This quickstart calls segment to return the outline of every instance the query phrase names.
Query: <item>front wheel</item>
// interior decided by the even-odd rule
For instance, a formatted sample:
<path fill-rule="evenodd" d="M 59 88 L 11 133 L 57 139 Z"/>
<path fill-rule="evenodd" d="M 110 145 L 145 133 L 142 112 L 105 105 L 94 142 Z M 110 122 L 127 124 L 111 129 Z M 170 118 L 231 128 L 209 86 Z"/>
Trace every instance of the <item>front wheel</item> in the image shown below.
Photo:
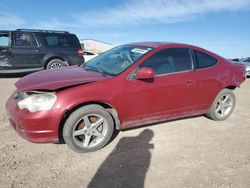
<path fill-rule="evenodd" d="M 235 96 L 232 90 L 227 89 L 223 89 L 217 96 L 214 101 L 210 108 L 208 114 L 207 112 L 206 116 L 214 120 L 216 120 L 218 121 L 227 119 L 231 114 L 233 111 L 235 106 L 236 100 Z"/>
<path fill-rule="evenodd" d="M 73 150 L 80 153 L 87 152 L 95 151 L 100 149 L 104 147 L 110 140 L 113 134 L 114 130 L 114 125 L 113 120 L 110 114 L 102 107 L 98 105 L 89 105 L 80 108 L 73 112 L 66 121 L 63 130 L 63 137 L 67 145 Z"/>

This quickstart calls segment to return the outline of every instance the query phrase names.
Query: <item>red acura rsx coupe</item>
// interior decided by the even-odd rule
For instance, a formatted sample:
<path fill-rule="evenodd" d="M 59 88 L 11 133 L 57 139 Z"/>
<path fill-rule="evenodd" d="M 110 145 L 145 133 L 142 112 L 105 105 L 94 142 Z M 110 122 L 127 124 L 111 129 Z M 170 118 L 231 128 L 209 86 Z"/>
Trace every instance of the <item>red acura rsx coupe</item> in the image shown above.
<path fill-rule="evenodd" d="M 245 80 L 245 67 L 239 64 L 234 64 L 223 58 L 202 48 L 190 45 L 174 43 L 144 42 L 146 43 L 134 43 L 118 46 L 102 54 L 80 66 L 44 71 L 32 74 L 20 79 L 16 84 L 17 89 L 9 99 L 6 104 L 7 111 L 11 125 L 19 135 L 32 142 L 44 143 L 49 142 L 57 142 L 62 138 L 71 149 L 78 152 L 86 152 L 98 150 L 107 145 L 115 131 L 142 125 L 190 116 L 205 115 L 214 120 L 225 120 L 231 115 L 235 105 L 235 97 L 233 90 Z"/>

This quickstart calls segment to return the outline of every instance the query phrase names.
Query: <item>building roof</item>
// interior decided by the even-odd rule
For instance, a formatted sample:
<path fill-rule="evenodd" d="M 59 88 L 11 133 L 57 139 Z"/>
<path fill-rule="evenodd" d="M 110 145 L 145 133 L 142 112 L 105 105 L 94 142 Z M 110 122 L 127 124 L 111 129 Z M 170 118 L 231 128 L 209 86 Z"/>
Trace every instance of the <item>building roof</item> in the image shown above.
<path fill-rule="evenodd" d="M 110 43 L 104 42 L 99 40 L 93 39 L 80 39 L 80 42 L 83 41 L 89 40 L 94 41 L 101 43 L 108 44 L 109 45 L 113 45 Z"/>

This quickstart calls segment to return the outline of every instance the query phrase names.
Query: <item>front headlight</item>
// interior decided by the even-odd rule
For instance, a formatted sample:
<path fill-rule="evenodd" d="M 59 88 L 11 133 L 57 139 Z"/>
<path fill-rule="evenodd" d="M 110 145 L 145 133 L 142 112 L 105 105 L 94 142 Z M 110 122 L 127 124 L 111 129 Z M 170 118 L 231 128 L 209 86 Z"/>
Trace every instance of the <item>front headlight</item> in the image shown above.
<path fill-rule="evenodd" d="M 43 92 L 34 91 L 26 93 L 23 95 L 23 99 L 17 103 L 19 109 L 27 109 L 31 112 L 34 112 L 42 110 L 50 110 L 55 103 L 57 99 L 56 94 L 53 92 Z"/>

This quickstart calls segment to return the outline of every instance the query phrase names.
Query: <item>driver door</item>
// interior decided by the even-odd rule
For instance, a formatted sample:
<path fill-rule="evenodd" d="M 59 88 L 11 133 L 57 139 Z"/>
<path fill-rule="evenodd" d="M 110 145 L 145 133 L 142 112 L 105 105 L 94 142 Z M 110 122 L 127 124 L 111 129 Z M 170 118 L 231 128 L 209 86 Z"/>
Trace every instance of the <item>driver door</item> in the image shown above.
<path fill-rule="evenodd" d="M 12 44 L 13 46 L 11 50 L 11 57 L 13 64 L 16 69 L 36 68 L 41 67 L 41 62 L 40 64 L 41 58 L 42 53 L 41 55 L 40 49 L 38 45 L 38 43 L 34 34 L 30 33 L 22 32 L 16 31 L 18 32 L 13 32 L 12 40 Z"/>
<path fill-rule="evenodd" d="M 196 93 L 198 89 L 196 83 L 196 72 L 194 71 L 189 49 L 181 48 L 175 48 L 163 50 L 155 54 L 139 66 L 139 68 L 144 67 L 154 68 L 155 72 L 155 77 L 151 80 L 140 80 L 134 79 L 126 80 L 126 95 L 125 93 L 126 104 L 125 102 L 126 110 L 124 121 L 122 124 L 123 128 L 133 127 L 139 124 L 144 124 L 151 123 L 155 121 L 165 120 L 169 118 L 177 117 L 181 117 L 187 114 L 191 114 L 196 105 Z"/>

